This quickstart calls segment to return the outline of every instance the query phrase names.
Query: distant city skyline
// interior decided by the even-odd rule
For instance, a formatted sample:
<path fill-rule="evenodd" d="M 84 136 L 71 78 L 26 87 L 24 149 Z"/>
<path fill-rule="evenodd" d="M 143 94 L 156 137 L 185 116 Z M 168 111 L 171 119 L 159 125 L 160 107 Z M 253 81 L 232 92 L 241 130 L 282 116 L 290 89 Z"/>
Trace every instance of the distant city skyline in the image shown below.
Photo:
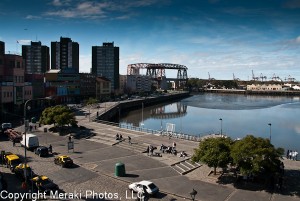
<path fill-rule="evenodd" d="M 262 74 L 270 79 L 274 74 L 284 80 L 290 76 L 300 82 L 300 0 L 294 0 L 191 0 L 187 1 L 177 0 L 136 0 L 110 1 L 92 0 L 88 1 L 78 0 L 13 0 L 2 0 L 0 4 L 0 19 L 1 25 L 0 40 L 5 42 L 6 51 L 21 53 L 22 45 L 30 41 L 41 41 L 42 45 L 51 46 L 51 42 L 57 41 L 62 37 L 68 37 L 79 44 L 80 63 L 79 68 L 80 72 L 90 72 L 92 61 L 92 46 L 98 46 L 105 42 L 114 42 L 115 46 L 120 47 L 120 74 L 127 74 L 127 64 L 140 63 L 171 63 L 184 65 L 188 67 L 188 77 L 195 77 L 208 80 L 208 72 L 211 78 L 229 80 L 234 77 L 251 81 L 253 69 L 256 78 Z M 165 71 L 168 77 L 176 77 L 176 72 Z"/>

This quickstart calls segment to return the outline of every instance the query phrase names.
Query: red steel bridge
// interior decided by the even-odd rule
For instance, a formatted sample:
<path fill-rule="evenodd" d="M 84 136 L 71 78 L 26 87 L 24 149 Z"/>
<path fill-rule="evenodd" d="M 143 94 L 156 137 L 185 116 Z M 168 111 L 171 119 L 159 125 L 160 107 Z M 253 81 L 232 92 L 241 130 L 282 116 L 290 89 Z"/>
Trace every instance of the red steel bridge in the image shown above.
<path fill-rule="evenodd" d="M 146 69 L 146 76 L 150 76 L 153 80 L 157 81 L 159 86 L 160 86 L 161 81 L 165 80 L 168 81 L 174 81 L 176 86 L 182 86 L 186 83 L 188 78 L 187 73 L 187 67 L 183 65 L 178 64 L 162 63 L 155 64 L 153 63 L 137 63 L 135 64 L 129 64 L 127 68 L 127 75 L 141 75 L 140 72 L 141 69 Z M 177 70 L 177 78 L 166 78 L 166 75 L 165 71 L 166 69 Z"/>

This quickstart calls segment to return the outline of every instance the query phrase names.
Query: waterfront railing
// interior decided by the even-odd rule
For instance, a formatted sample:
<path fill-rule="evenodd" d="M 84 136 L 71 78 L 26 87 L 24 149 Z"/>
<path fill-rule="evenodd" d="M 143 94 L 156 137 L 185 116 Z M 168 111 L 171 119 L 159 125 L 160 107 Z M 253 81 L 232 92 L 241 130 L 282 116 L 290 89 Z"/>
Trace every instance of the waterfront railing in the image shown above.
<path fill-rule="evenodd" d="M 216 137 L 227 137 L 223 134 L 222 136 L 218 133 L 209 133 L 203 134 L 196 136 L 197 135 L 182 134 L 184 133 L 169 132 L 165 130 L 156 130 L 143 127 L 134 126 L 129 124 L 126 124 L 111 122 L 101 120 L 97 120 L 98 123 L 101 123 L 117 127 L 129 130 L 142 132 L 150 134 L 158 135 L 171 138 L 174 138 L 186 140 L 199 142 L 207 138 Z"/>

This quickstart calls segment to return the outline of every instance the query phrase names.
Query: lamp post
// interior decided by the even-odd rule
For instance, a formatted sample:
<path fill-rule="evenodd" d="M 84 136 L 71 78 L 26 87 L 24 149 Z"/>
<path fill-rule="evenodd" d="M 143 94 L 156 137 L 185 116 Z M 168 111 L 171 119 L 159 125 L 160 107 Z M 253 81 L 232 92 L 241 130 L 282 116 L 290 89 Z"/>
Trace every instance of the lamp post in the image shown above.
<path fill-rule="evenodd" d="M 193 201 L 195 200 L 195 195 L 196 197 L 197 192 L 194 188 L 191 193 L 190 191 L 190 195 Z"/>
<path fill-rule="evenodd" d="M 222 132 L 222 118 L 218 119 L 221 121 L 221 137 L 223 137 Z"/>
<path fill-rule="evenodd" d="M 25 163 L 24 174 L 25 182 L 26 184 L 27 174 L 27 169 L 26 171 L 27 167 L 26 169 L 27 165 L 27 151 L 26 146 L 27 142 L 26 142 L 27 140 L 26 135 L 27 131 L 27 127 L 26 116 L 27 103 L 28 103 L 33 99 L 30 99 L 26 101 L 24 105 L 24 132 L 25 142 L 24 151 Z M 30 109 L 29 105 L 28 108 L 29 109 Z"/>
<path fill-rule="evenodd" d="M 24 161 L 25 165 L 24 172 L 25 182 L 26 184 L 27 174 L 27 169 L 26 171 L 27 163 L 27 151 L 26 147 L 27 141 L 26 143 L 27 139 L 26 136 L 27 131 L 27 127 L 29 123 L 30 122 L 26 121 L 26 112 L 27 108 L 29 110 L 31 109 L 30 106 L 27 106 L 28 103 L 33 100 L 49 100 L 49 98 L 40 98 L 36 99 L 28 99 L 24 104 L 24 136 L 25 138 L 24 143 L 25 143 L 24 150 L 24 159 L 25 157 Z"/>
<path fill-rule="evenodd" d="M 143 119 L 143 115 L 144 103 L 142 101 L 142 119 L 141 126 L 143 127 L 144 126 Z"/>
<path fill-rule="evenodd" d="M 273 124 L 269 123 L 268 125 L 270 126 L 270 134 L 269 139 L 271 144 L 271 125 Z"/>

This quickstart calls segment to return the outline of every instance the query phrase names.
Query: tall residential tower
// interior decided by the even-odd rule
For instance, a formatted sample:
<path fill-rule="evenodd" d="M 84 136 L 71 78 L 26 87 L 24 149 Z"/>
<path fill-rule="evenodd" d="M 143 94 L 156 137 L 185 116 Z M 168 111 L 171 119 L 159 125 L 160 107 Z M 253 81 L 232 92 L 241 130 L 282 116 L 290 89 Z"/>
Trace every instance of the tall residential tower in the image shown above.
<path fill-rule="evenodd" d="M 119 47 L 115 47 L 113 42 L 111 43 L 103 43 L 103 46 L 92 46 L 92 73 L 96 75 L 98 77 L 104 77 L 110 80 L 111 82 L 111 92 L 115 91 L 120 88 L 119 87 Z"/>
<path fill-rule="evenodd" d="M 59 69 L 64 73 L 79 73 L 79 44 L 76 42 L 71 42 L 73 41 L 69 38 L 65 38 L 61 37 L 59 42 L 51 42 L 51 69 Z"/>
<path fill-rule="evenodd" d="M 22 56 L 24 60 L 25 58 L 25 73 L 28 74 L 43 74 L 50 69 L 50 62 L 49 47 L 42 45 L 41 42 L 31 42 L 31 45 L 22 45 Z"/>

